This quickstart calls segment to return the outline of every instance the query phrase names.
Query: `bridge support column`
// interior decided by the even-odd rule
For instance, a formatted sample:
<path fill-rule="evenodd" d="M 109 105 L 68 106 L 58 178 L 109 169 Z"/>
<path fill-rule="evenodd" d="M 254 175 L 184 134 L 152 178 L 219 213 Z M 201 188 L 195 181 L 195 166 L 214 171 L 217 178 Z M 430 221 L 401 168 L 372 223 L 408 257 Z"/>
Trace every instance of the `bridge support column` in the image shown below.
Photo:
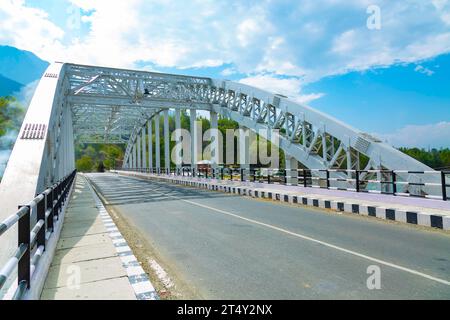
<path fill-rule="evenodd" d="M 211 139 L 212 143 L 211 146 L 211 167 L 215 170 L 218 166 L 220 159 L 220 154 L 221 150 L 219 148 L 219 143 L 218 122 L 218 114 L 215 112 L 210 112 L 211 135 Z"/>
<path fill-rule="evenodd" d="M 160 125 L 159 127 L 160 122 L 160 118 L 159 114 L 156 114 L 154 118 L 155 118 L 155 163 L 155 167 L 158 173 L 160 172 L 161 165 L 160 162 Z"/>
<path fill-rule="evenodd" d="M 180 133 L 181 127 L 181 110 L 176 108 L 175 113 L 175 140 L 176 145 L 175 156 L 175 161 L 178 172 L 182 167 L 182 160 L 180 140 L 181 140 L 181 131 Z"/>
<path fill-rule="evenodd" d="M 145 124 L 142 128 L 141 132 L 142 152 L 142 168 L 147 168 L 146 153 L 146 139 Z"/>
<path fill-rule="evenodd" d="M 239 161 L 241 170 L 245 170 L 244 171 L 243 175 L 245 182 L 250 174 L 250 162 L 249 147 L 250 149 L 249 140 L 249 131 L 246 127 L 240 126 L 239 133 L 239 142 L 238 140 L 239 146 L 238 145 L 239 151 Z"/>
<path fill-rule="evenodd" d="M 164 148 L 165 162 L 164 160 L 165 165 L 166 173 L 170 173 L 170 145 L 169 124 L 169 114 L 168 109 L 165 109 L 163 115 L 164 113 Z"/>
<path fill-rule="evenodd" d="M 151 170 L 153 167 L 153 135 L 152 124 L 152 120 L 150 120 L 147 122 L 148 128 L 148 165 Z"/>
<path fill-rule="evenodd" d="M 191 173 L 192 171 L 197 169 L 197 161 L 198 163 L 197 156 L 197 129 L 196 114 L 196 110 L 191 108 L 190 113 L 190 124 L 191 144 Z"/>
<path fill-rule="evenodd" d="M 286 184 L 289 185 L 298 185 L 298 161 L 293 157 L 286 155 L 285 159 L 286 179 Z"/>
<path fill-rule="evenodd" d="M 140 168 L 142 167 L 141 158 L 142 160 L 141 153 L 141 139 L 139 134 L 138 133 L 136 142 L 137 150 L 137 167 Z"/>

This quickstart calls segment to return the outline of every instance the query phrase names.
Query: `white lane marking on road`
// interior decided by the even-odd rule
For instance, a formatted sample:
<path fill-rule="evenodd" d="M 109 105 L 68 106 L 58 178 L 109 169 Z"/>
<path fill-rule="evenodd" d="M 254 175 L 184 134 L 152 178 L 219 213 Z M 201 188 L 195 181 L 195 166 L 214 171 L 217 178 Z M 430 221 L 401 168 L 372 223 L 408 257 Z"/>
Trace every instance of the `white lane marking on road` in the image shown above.
<path fill-rule="evenodd" d="M 177 199 L 184 202 L 211 210 L 230 216 L 249 222 L 269 228 L 296 237 L 316 243 L 343 252 L 387 266 L 409 273 L 431 280 L 435 281 L 442 284 L 450 286 L 450 281 L 445 280 L 408 268 L 386 261 L 376 258 L 372 257 L 335 245 L 300 234 L 269 224 L 252 219 L 240 216 L 236 214 L 212 207 L 205 205 L 192 201 L 183 199 L 179 197 L 165 194 L 169 197 Z M 157 192 L 161 194 L 163 193 Z"/>

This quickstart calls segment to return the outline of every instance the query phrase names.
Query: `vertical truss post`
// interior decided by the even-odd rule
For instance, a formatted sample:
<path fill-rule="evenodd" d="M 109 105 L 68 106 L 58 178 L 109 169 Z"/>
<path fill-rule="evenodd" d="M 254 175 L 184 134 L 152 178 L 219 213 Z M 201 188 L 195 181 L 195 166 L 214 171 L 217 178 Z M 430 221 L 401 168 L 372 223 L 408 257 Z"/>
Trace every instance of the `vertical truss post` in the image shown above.
<path fill-rule="evenodd" d="M 134 145 L 133 148 L 133 168 L 136 169 L 137 167 L 137 152 L 136 145 Z"/>
<path fill-rule="evenodd" d="M 147 168 L 147 164 L 146 157 L 147 159 L 146 152 L 146 130 L 145 125 L 144 125 L 141 130 L 141 135 L 142 135 L 141 139 L 142 145 L 142 168 Z"/>
<path fill-rule="evenodd" d="M 210 112 L 211 134 L 212 145 L 211 152 L 211 164 L 213 169 L 216 169 L 218 165 L 219 161 L 219 156 L 220 152 L 219 145 L 218 121 L 218 114 L 215 112 Z"/>
<path fill-rule="evenodd" d="M 160 118 L 159 114 L 154 115 L 155 127 L 155 166 L 158 174 L 160 171 L 161 166 L 160 159 Z"/>
<path fill-rule="evenodd" d="M 181 167 L 182 169 L 182 158 L 181 151 L 182 153 L 181 138 L 181 131 L 180 133 L 181 127 L 181 110 L 176 108 L 175 113 L 175 139 L 176 147 L 175 154 L 176 156 L 175 161 L 177 169 L 180 170 Z"/>
<path fill-rule="evenodd" d="M 137 136 L 136 144 L 137 148 L 137 166 L 139 169 L 142 168 L 142 161 L 141 144 L 141 140 L 140 133 L 138 133 Z"/>
<path fill-rule="evenodd" d="M 197 164 L 197 154 L 198 156 L 197 149 L 197 131 L 196 114 L 196 110 L 194 109 L 190 109 L 190 124 L 191 144 L 191 169 L 194 175 Z"/>
<path fill-rule="evenodd" d="M 321 134 L 322 140 L 322 156 L 324 163 L 326 163 L 328 159 L 327 158 L 327 143 L 326 136 L 325 125 L 326 124 L 322 123 L 322 130 Z"/>
<path fill-rule="evenodd" d="M 163 113 L 164 119 L 164 152 L 165 158 L 164 156 L 165 162 L 164 160 L 165 165 L 166 173 L 171 170 L 170 169 L 171 162 L 170 159 L 170 145 L 169 124 L 169 110 L 165 109 Z"/>
<path fill-rule="evenodd" d="M 152 120 L 149 120 L 147 123 L 148 135 L 148 165 L 150 169 L 153 169 L 153 135 L 152 124 Z"/>
<path fill-rule="evenodd" d="M 241 168 L 244 175 L 244 180 L 246 180 L 247 172 L 249 171 L 250 167 L 250 159 L 249 152 L 250 154 L 249 137 L 249 130 L 243 126 L 240 126 L 239 131 L 239 146 L 238 144 L 239 152 L 239 158 L 240 168 Z"/>

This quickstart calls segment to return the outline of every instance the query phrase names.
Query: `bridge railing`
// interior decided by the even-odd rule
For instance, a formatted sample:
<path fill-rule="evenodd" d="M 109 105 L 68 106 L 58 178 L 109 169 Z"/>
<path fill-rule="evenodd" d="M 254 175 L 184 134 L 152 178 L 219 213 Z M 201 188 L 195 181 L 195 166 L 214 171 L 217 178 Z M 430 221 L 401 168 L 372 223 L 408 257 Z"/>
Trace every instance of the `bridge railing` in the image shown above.
<path fill-rule="evenodd" d="M 13 300 L 17 300 L 21 299 L 26 291 L 31 285 L 31 278 L 45 249 L 47 242 L 54 230 L 54 222 L 58 220 L 61 211 L 68 198 L 69 192 L 76 174 L 75 170 L 63 179 L 35 197 L 32 201 L 25 205 L 20 206 L 17 212 L 0 223 L 0 236 L 10 229 L 17 223 L 18 225 L 18 246 L 13 255 L 7 262 L 0 271 L 0 290 L 3 287 L 17 266 L 17 272 L 18 286 L 13 296 Z M 36 216 L 36 223 L 31 227 L 32 214 Z"/>
<path fill-rule="evenodd" d="M 198 169 L 193 170 L 188 167 L 174 169 L 152 168 L 127 168 L 123 170 L 154 174 L 159 175 L 163 174 L 187 177 L 198 177 L 202 178 L 235 181 L 245 181 L 272 184 L 281 184 L 333 190 L 386 194 L 398 196 L 418 197 L 443 200 L 449 200 L 447 188 L 450 188 L 450 171 L 416 171 L 394 170 L 368 170 L 324 169 L 271 169 L 263 168 L 245 169 L 230 167 Z M 430 193 L 425 192 L 424 187 L 434 191 Z"/>
<path fill-rule="evenodd" d="M 126 168 L 122 170 L 161 175 L 173 175 L 187 177 L 198 177 L 202 178 L 235 181 L 245 181 L 272 184 L 279 184 L 347 191 L 372 193 L 387 194 L 398 196 L 418 197 L 442 200 L 446 201 L 450 199 L 447 190 L 450 186 L 450 171 L 416 171 L 394 170 L 357 170 L 335 169 L 272 169 L 262 168 L 246 169 L 230 167 L 198 169 L 192 169 L 188 167 L 170 169 L 158 168 Z M 430 193 L 425 192 L 424 187 L 434 191 Z M 431 180 L 437 182 L 426 182 Z"/>

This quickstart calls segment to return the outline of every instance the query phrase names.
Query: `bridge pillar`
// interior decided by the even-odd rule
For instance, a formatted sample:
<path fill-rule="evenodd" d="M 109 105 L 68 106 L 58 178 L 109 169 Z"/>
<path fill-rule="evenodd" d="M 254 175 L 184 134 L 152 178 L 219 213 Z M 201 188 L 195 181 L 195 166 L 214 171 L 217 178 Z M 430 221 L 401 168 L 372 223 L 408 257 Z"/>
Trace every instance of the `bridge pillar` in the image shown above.
<path fill-rule="evenodd" d="M 155 120 L 155 163 L 155 167 L 158 173 L 159 172 L 160 172 L 161 165 L 160 162 L 160 125 L 159 127 L 160 122 L 160 118 L 159 114 L 157 114 L 154 116 Z"/>
<path fill-rule="evenodd" d="M 286 179 L 287 186 L 288 185 L 297 185 L 298 183 L 298 170 L 297 172 L 298 166 L 298 160 L 293 157 L 286 155 L 285 158 Z"/>
<path fill-rule="evenodd" d="M 144 125 L 141 130 L 141 135 L 142 135 L 141 139 L 142 145 L 142 168 L 147 168 L 146 153 L 146 138 L 145 125 Z"/>
<path fill-rule="evenodd" d="M 175 113 L 175 140 L 176 145 L 175 156 L 175 161 L 177 169 L 180 170 L 182 167 L 181 146 L 180 144 L 181 136 L 181 131 L 180 133 L 181 127 L 181 110 L 176 108 Z"/>
<path fill-rule="evenodd" d="M 150 120 L 147 122 L 148 128 L 148 165 L 151 170 L 153 167 L 153 135 L 152 124 L 152 120 Z"/>
<path fill-rule="evenodd" d="M 249 147 L 250 149 L 249 140 L 249 130 L 243 126 L 240 126 L 239 133 L 239 142 L 238 140 L 239 146 L 238 145 L 239 151 L 239 158 L 240 168 L 245 171 L 244 172 L 244 180 L 247 180 L 247 178 L 250 174 L 250 152 Z"/>
<path fill-rule="evenodd" d="M 220 160 L 220 154 L 221 150 L 219 148 L 219 143 L 218 122 L 218 114 L 215 112 L 211 111 L 210 113 L 211 135 L 212 144 L 211 145 L 211 168 L 216 169 Z"/>
<path fill-rule="evenodd" d="M 163 113 L 164 117 L 164 148 L 165 162 L 164 160 L 166 172 L 170 172 L 170 144 L 169 125 L 169 114 L 168 109 L 165 109 Z"/>
<path fill-rule="evenodd" d="M 197 169 L 197 161 L 198 163 L 197 157 L 198 159 L 197 150 L 197 129 L 196 114 L 196 110 L 191 108 L 190 113 L 190 124 L 191 144 L 191 171 Z"/>
<path fill-rule="evenodd" d="M 137 167 L 140 168 L 142 167 L 141 158 L 142 160 L 141 147 L 141 139 L 139 134 L 138 133 L 136 142 L 137 150 Z"/>

